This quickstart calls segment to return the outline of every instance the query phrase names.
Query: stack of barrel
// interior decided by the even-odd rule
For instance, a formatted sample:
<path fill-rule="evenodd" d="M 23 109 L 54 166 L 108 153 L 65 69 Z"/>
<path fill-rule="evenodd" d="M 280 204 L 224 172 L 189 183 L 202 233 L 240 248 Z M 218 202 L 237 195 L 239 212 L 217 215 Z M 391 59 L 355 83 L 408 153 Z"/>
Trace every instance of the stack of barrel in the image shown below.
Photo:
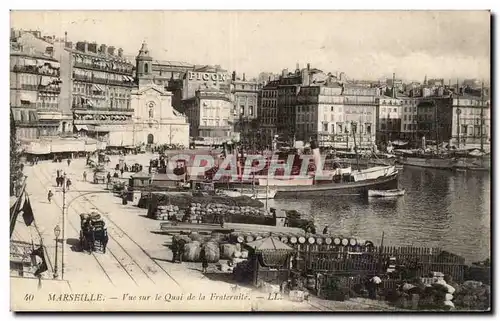
<path fill-rule="evenodd" d="M 189 213 L 194 219 L 198 216 L 203 216 L 211 214 L 228 214 L 257 215 L 264 216 L 271 215 L 265 209 L 261 209 L 249 206 L 230 206 L 225 204 L 215 203 L 204 204 L 198 203 L 192 203 L 189 209 Z"/>
<path fill-rule="evenodd" d="M 309 235 L 292 233 L 272 233 L 271 236 L 280 240 L 281 242 L 289 244 L 291 246 L 305 244 L 316 245 L 348 246 L 353 247 L 357 246 L 368 247 L 375 245 L 370 241 L 360 240 L 355 238 L 339 237 L 335 237 L 327 235 L 317 234 L 307 234 Z M 247 243 L 270 236 L 269 232 L 265 232 L 261 233 L 257 232 L 233 232 L 231 235 L 231 240 L 236 243 Z"/>
<path fill-rule="evenodd" d="M 183 214 L 182 210 L 181 212 L 178 206 L 172 205 L 161 205 L 157 207 L 154 218 L 157 220 L 168 220 L 172 218 L 174 216 L 177 218 L 182 218 Z"/>

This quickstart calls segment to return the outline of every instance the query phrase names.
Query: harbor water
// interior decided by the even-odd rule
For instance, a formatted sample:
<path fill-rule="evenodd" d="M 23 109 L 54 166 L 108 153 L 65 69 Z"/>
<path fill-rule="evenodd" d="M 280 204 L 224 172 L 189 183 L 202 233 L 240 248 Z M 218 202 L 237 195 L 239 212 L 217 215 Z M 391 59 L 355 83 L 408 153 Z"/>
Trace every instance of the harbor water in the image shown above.
<path fill-rule="evenodd" d="M 397 246 L 437 247 L 464 257 L 468 263 L 485 259 L 490 257 L 490 184 L 491 178 L 489 173 L 477 172 L 454 172 L 405 166 L 400 175 L 399 182 L 400 188 L 406 188 L 406 195 L 392 199 L 370 199 L 359 196 L 334 196 L 330 198 L 298 199 L 283 199 L 269 200 L 268 206 L 284 209 L 294 209 L 308 217 L 313 217 L 319 234 L 328 224 L 330 233 L 370 240 L 379 245 L 384 231 L 384 245 Z"/>

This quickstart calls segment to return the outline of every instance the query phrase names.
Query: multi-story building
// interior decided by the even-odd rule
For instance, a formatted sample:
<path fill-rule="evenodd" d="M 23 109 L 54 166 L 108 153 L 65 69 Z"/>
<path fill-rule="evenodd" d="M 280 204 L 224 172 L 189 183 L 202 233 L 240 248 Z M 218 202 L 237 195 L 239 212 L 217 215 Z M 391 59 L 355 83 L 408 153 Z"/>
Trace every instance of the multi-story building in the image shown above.
<path fill-rule="evenodd" d="M 277 131 L 281 141 L 293 143 L 296 139 L 297 130 L 296 125 L 296 110 L 297 94 L 299 93 L 301 85 L 308 86 L 310 83 L 310 76 L 315 73 L 320 73 L 321 71 L 317 69 L 311 69 L 309 64 L 307 64 L 307 68 L 300 70 L 298 63 L 294 73 L 289 73 L 288 69 L 284 69 L 279 80 L 277 106 L 277 113 L 279 116 L 276 123 Z"/>
<path fill-rule="evenodd" d="M 115 51 L 115 47 L 82 41 L 77 42 L 75 48 L 71 42 L 64 41 L 57 47 L 56 54 L 61 57 L 61 69 L 66 71 L 61 75 L 63 83 L 68 84 L 61 93 L 64 110 L 72 109 L 74 129 L 80 136 L 94 138 L 104 141 L 110 146 L 124 146 L 133 144 L 132 135 L 128 134 L 128 128 L 133 122 L 133 111 L 130 105 L 130 96 L 132 88 L 136 86 L 133 76 L 133 65 L 124 58 L 122 48 Z"/>
<path fill-rule="evenodd" d="M 126 135 L 132 137 L 133 145 L 144 144 L 150 145 L 161 144 L 173 144 L 182 145 L 187 147 L 189 144 L 189 125 L 185 116 L 173 108 L 173 94 L 167 91 L 165 83 L 160 82 L 162 79 L 155 73 L 153 61 L 151 57 L 146 43 L 143 43 L 136 58 L 136 72 L 138 88 L 133 90 L 131 94 L 131 103 L 134 114 L 132 129 L 133 135 Z M 176 75 L 175 79 L 179 79 Z"/>
<path fill-rule="evenodd" d="M 409 142 L 413 144 L 417 142 L 417 112 L 418 98 L 405 96 L 400 96 L 398 97 L 401 101 L 402 116 L 401 127 L 401 133 L 399 137 L 401 140 Z"/>
<path fill-rule="evenodd" d="M 61 122 L 62 116 L 59 103 L 59 95 L 61 91 L 60 64 L 54 57 L 52 44 L 40 39 L 42 52 L 38 51 L 36 47 L 22 42 L 17 42 L 17 37 L 11 40 L 10 57 L 10 104 L 17 130 L 16 134 L 18 139 L 28 141 L 49 136 L 56 136 L 62 131 Z"/>
<path fill-rule="evenodd" d="M 342 87 L 336 83 L 327 83 L 319 85 L 301 86 L 297 99 L 296 125 L 297 124 L 296 138 L 299 140 L 308 141 L 311 139 L 316 139 L 321 147 L 334 147 L 343 148 L 346 140 L 346 133 L 345 131 L 346 125 L 344 121 L 343 104 L 344 98 L 342 95 Z"/>
<path fill-rule="evenodd" d="M 491 125 L 490 102 L 489 96 L 484 93 L 483 97 L 466 94 L 462 89 L 457 93 L 440 96 L 433 96 L 424 98 L 419 102 L 417 110 L 418 114 L 418 135 L 419 139 L 425 138 L 426 142 L 451 144 L 457 147 L 464 148 L 479 148 L 490 145 Z"/>
<path fill-rule="evenodd" d="M 377 103 L 377 117 L 376 121 L 377 125 L 376 140 L 377 142 L 386 144 L 388 141 L 395 140 L 400 138 L 403 114 L 402 100 L 398 98 L 390 97 L 386 96 L 382 96 L 376 99 Z"/>
<path fill-rule="evenodd" d="M 376 99 L 380 96 L 380 89 L 345 85 L 342 94 L 344 98 L 344 120 L 347 126 L 347 131 L 350 136 L 349 141 L 347 144 L 348 148 L 354 148 L 354 143 L 353 141 L 355 136 L 357 147 L 363 149 L 372 149 L 375 143 L 376 135 L 377 107 L 377 103 Z"/>
<path fill-rule="evenodd" d="M 277 122 L 278 89 L 279 80 L 271 80 L 263 86 L 260 92 L 259 100 L 258 117 L 261 133 L 261 145 L 271 149 L 273 148 L 273 143 L 277 130 L 276 126 Z"/>
<path fill-rule="evenodd" d="M 222 92 L 215 88 L 204 88 L 196 91 L 195 96 L 183 101 L 184 109 L 189 121 L 190 133 L 191 137 L 195 137 L 196 143 L 210 145 L 217 144 L 221 144 L 230 140 L 233 136 L 234 120 L 233 103 L 229 94 Z"/>
<path fill-rule="evenodd" d="M 244 73 L 241 79 L 234 71 L 231 78 L 231 87 L 232 101 L 234 102 L 235 116 L 235 120 L 234 131 L 240 133 L 240 139 L 242 144 L 248 147 L 254 147 L 261 144 L 261 132 L 260 132 L 257 120 L 258 116 L 258 104 L 259 94 L 261 86 L 256 80 L 247 80 Z"/>

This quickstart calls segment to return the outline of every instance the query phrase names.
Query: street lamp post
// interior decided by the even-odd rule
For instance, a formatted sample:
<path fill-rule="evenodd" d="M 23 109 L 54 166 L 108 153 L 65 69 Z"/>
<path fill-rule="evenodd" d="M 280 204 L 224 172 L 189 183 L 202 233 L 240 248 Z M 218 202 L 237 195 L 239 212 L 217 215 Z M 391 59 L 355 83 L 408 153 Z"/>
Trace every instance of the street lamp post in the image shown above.
<path fill-rule="evenodd" d="M 460 121 L 461 109 L 459 108 L 458 107 L 456 111 L 457 117 L 457 148 L 460 148 Z"/>
<path fill-rule="evenodd" d="M 55 248 L 55 265 L 53 277 L 56 279 L 58 278 L 58 239 L 61 232 L 61 227 L 60 229 L 59 225 L 56 225 L 55 229 L 54 227 L 55 243 L 56 247 Z"/>
<path fill-rule="evenodd" d="M 65 241 L 65 237 L 66 223 L 65 219 L 66 213 L 66 185 L 67 179 L 66 174 L 64 174 L 63 187 L 63 194 L 62 215 L 62 240 L 61 261 L 61 277 L 64 281 L 64 263 L 65 255 L 64 257 Z"/>

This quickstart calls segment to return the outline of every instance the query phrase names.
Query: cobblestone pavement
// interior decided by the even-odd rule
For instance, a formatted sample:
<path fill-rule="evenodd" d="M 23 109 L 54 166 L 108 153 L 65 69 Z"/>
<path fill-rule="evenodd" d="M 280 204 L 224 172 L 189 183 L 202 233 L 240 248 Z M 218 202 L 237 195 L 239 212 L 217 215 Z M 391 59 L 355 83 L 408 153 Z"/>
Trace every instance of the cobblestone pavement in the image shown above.
<path fill-rule="evenodd" d="M 65 308 L 75 310 L 95 309 L 116 310 L 221 310 L 244 311 L 254 310 L 277 311 L 304 311 L 361 310 L 372 309 L 369 305 L 351 302 L 334 304 L 317 300 L 299 303 L 286 300 L 269 300 L 268 295 L 228 282 L 210 279 L 202 274 L 197 264 L 171 264 L 172 255 L 167 245 L 170 241 L 168 236 L 150 233 L 159 228 L 159 222 L 146 217 L 146 211 L 133 205 L 121 205 L 121 199 L 106 191 L 104 184 L 95 184 L 83 181 L 82 172 L 87 171 L 87 179 L 91 177 L 90 169 L 85 167 L 85 159 L 75 159 L 69 167 L 66 163 L 42 162 L 35 166 L 26 166 L 25 172 L 28 176 L 28 190 L 34 211 L 37 225 L 53 265 L 55 255 L 54 228 L 58 223 L 62 228 L 62 190 L 55 185 L 56 169 L 62 169 L 72 181 L 72 186 L 66 196 L 67 213 L 65 243 L 64 276 L 70 285 L 72 292 L 103 293 L 106 298 L 103 303 L 53 302 L 52 308 L 60 309 Z M 108 229 L 109 241 L 106 253 L 87 254 L 79 250 L 80 219 L 79 214 L 93 210 L 98 211 L 103 215 Z M 127 156 L 125 161 L 129 163 L 138 162 L 146 167 L 152 155 L 145 154 Z M 111 172 L 118 160 L 118 156 L 112 156 L 109 168 Z M 47 199 L 48 190 L 52 190 L 55 196 L 50 204 Z M 57 265 L 60 275 L 62 270 L 60 258 Z M 52 277 L 52 272 L 48 271 L 46 277 Z"/>

